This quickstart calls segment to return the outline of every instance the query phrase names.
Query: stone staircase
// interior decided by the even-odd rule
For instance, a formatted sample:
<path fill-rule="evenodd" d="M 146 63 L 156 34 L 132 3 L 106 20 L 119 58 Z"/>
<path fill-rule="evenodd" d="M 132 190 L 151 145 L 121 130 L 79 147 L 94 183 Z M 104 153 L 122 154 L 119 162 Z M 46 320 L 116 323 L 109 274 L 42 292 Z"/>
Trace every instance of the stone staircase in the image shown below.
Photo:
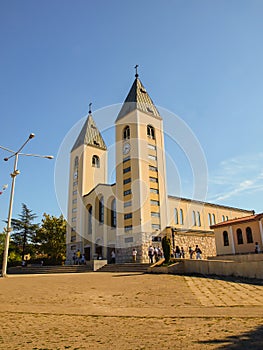
<path fill-rule="evenodd" d="M 7 273 L 8 274 L 48 274 L 67 273 L 83 273 L 92 271 L 91 266 L 85 265 L 75 265 L 53 266 L 42 266 L 38 265 L 36 266 L 32 265 L 34 266 L 21 267 L 23 266 L 12 267 L 8 268 Z"/>
<path fill-rule="evenodd" d="M 146 273 L 151 264 L 145 263 L 122 263 L 120 264 L 109 264 L 105 265 L 101 268 L 96 271 L 99 272 L 112 272 L 110 273 L 117 272 L 129 272 Z"/>

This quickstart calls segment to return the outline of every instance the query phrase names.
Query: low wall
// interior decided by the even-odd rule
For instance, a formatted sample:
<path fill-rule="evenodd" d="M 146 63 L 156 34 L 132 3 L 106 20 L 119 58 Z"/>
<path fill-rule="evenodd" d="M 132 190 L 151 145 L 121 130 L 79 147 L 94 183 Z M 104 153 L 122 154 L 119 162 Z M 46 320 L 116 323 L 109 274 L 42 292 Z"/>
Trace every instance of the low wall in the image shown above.
<path fill-rule="evenodd" d="M 205 260 L 183 259 L 178 259 L 178 262 L 168 267 L 150 267 L 149 270 L 150 273 L 189 274 L 215 275 L 222 276 L 228 276 L 243 277 L 250 278 L 263 279 L 263 260 L 250 262 L 246 261 L 242 262 L 238 262 L 229 260 Z"/>
<path fill-rule="evenodd" d="M 89 261 L 85 264 L 88 265 L 91 269 L 92 271 L 96 271 L 107 264 L 109 262 L 106 260 L 93 260 Z"/>
<path fill-rule="evenodd" d="M 251 254 L 246 254 L 228 255 L 224 255 L 213 257 L 215 256 L 208 257 L 209 260 L 229 260 L 239 262 L 244 262 L 259 261 L 263 261 L 263 255 L 261 252 L 260 254 L 250 253 Z"/>

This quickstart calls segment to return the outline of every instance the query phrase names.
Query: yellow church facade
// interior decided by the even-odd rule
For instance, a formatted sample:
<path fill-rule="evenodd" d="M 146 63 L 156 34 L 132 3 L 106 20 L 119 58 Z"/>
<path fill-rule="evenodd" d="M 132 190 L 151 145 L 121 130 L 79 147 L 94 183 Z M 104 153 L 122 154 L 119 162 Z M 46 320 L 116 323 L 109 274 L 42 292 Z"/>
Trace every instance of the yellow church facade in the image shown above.
<path fill-rule="evenodd" d="M 97 127 L 90 111 L 86 121 L 71 151 L 70 158 L 70 171 L 68 205 L 67 262 L 72 262 L 73 254 L 78 250 L 85 255 L 86 260 L 101 258 L 111 261 L 112 251 L 116 256 L 116 262 L 132 262 L 132 249 L 137 249 L 137 261 L 142 262 L 148 262 L 148 249 L 150 245 L 160 245 L 160 238 L 166 234 L 170 236 L 173 246 L 180 245 L 187 251 L 189 246 L 199 245 L 203 252 L 203 256 L 216 255 L 214 231 L 209 227 L 220 222 L 253 214 L 252 211 L 167 195 L 165 146 L 164 141 L 163 122 L 162 118 L 136 72 L 135 79 L 116 119 L 115 126 L 116 183 L 107 185 L 107 147 L 100 132 Z"/>

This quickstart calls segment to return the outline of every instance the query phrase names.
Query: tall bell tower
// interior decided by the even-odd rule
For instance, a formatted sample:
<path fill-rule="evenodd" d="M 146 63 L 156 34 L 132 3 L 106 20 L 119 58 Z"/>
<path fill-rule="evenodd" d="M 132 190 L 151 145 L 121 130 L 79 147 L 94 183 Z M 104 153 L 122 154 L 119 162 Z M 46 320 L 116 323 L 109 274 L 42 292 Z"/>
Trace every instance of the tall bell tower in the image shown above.
<path fill-rule="evenodd" d="M 163 120 L 139 78 L 136 65 L 136 70 L 135 79 L 122 107 L 115 122 L 116 128 L 116 182 L 117 216 L 118 228 L 117 239 L 124 254 L 129 254 L 132 246 L 135 246 L 138 252 L 139 261 L 143 261 L 148 260 L 147 255 L 147 248 L 153 235 L 160 233 L 167 226 L 167 205 L 166 172 L 163 126 Z"/>
<path fill-rule="evenodd" d="M 83 204 L 83 196 L 90 192 L 99 183 L 106 183 L 107 179 L 107 147 L 96 125 L 91 112 L 91 103 L 88 116 L 72 148 L 70 156 L 69 194 L 68 195 L 68 219 L 67 242 L 67 257 L 71 257 L 70 249 L 74 252 L 77 249 L 83 250 L 83 239 L 86 233 L 87 227 L 86 223 L 87 219 L 87 210 Z"/>

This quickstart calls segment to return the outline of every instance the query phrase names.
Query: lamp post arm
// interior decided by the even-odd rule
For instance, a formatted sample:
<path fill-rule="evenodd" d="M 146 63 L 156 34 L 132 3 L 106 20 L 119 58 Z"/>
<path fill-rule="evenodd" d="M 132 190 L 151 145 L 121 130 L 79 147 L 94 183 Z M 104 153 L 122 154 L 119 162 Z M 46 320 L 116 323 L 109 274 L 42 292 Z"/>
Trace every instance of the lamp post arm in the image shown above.
<path fill-rule="evenodd" d="M 16 175 L 18 160 L 18 152 L 15 156 L 14 167 L 13 173 L 11 174 L 12 180 L 11 190 L 10 194 L 9 209 L 8 215 L 7 230 L 5 240 L 5 246 L 3 256 L 2 273 L 2 277 L 6 277 L 7 271 L 8 254 L 10 238 L 11 227 L 11 223 L 13 206 L 14 193 L 15 185 L 15 181 L 17 174 Z"/>

